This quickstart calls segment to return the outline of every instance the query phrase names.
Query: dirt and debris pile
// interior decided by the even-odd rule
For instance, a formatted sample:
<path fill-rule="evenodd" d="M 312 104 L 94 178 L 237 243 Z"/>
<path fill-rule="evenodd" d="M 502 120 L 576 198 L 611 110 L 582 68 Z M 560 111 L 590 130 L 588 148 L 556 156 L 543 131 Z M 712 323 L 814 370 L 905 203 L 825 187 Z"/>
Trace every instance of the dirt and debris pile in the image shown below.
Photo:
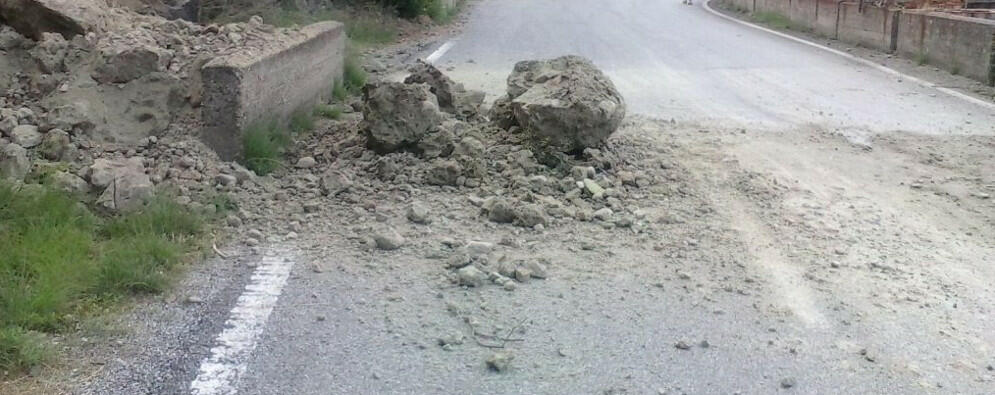
<path fill-rule="evenodd" d="M 90 32 L 98 31 L 106 27 L 110 17 L 109 13 L 110 7 L 104 0 L 0 0 L 0 20 L 11 26 L 21 34 L 36 40 L 41 39 L 45 33 L 57 33 L 68 39 Z"/>
<path fill-rule="evenodd" d="M 579 152 L 586 148 L 598 146 L 617 130 L 625 116 L 626 108 L 623 98 L 610 79 L 587 59 L 576 56 L 565 56 L 556 59 L 537 61 L 525 61 L 517 63 L 508 79 L 507 95 L 499 99 L 492 108 L 491 118 L 501 127 L 506 128 L 517 126 L 541 140 L 546 145 L 565 152 Z"/>

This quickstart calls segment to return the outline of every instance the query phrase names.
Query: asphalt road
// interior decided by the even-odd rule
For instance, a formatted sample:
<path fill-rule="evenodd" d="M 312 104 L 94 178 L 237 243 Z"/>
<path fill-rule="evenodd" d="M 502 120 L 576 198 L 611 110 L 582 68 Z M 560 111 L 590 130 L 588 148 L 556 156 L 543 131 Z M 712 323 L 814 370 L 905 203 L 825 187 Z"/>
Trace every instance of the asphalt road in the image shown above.
<path fill-rule="evenodd" d="M 504 91 L 504 79 L 516 61 L 572 54 L 588 57 L 607 72 L 625 96 L 631 112 L 684 121 L 781 128 L 807 124 L 858 131 L 880 132 L 898 130 L 932 134 L 995 133 L 995 113 L 821 50 L 724 20 L 706 11 L 700 1 L 690 7 L 673 0 L 484 0 L 474 9 L 469 26 L 437 64 L 456 67 L 450 75 L 472 87 L 496 95 Z"/>
<path fill-rule="evenodd" d="M 232 361 L 219 360 L 240 377 L 233 387 L 205 393 L 276 394 L 430 394 L 729 393 L 768 393 L 791 390 L 801 393 L 941 393 L 948 391 L 984 394 L 983 385 L 964 379 L 978 373 L 949 372 L 939 363 L 948 347 L 972 358 L 983 358 L 962 349 L 965 343 L 943 343 L 932 320 L 944 311 L 907 315 L 906 321 L 876 321 L 859 313 L 841 319 L 853 300 L 838 292 L 793 288 L 786 291 L 740 284 L 757 273 L 725 266 L 752 252 L 723 231 L 721 221 L 681 225 L 702 254 L 673 258 L 687 264 L 679 277 L 673 268 L 625 246 L 633 241 L 604 240 L 604 249 L 578 254 L 572 229 L 555 234 L 575 244 L 531 246 L 536 251 L 579 262 L 537 286 L 525 286 L 511 294 L 495 287 L 469 292 L 447 284 L 436 264 L 425 264 L 424 251 L 372 257 L 333 232 L 327 238 L 304 236 L 289 276 L 280 271 L 278 284 L 254 287 L 273 312 L 265 323 L 253 321 L 251 307 L 242 331 L 260 331 L 248 345 L 235 335 Z M 482 0 L 474 5 L 465 31 L 437 61 L 453 78 L 495 96 L 503 91 L 505 77 L 518 60 L 576 54 L 589 57 L 609 74 L 625 96 L 631 113 L 676 120 L 681 124 L 773 130 L 843 130 L 851 134 L 899 131 L 934 135 L 995 134 L 995 112 L 817 49 L 724 20 L 698 6 L 683 6 L 676 0 Z M 452 303 L 464 305 L 497 334 L 512 329 L 520 316 L 529 317 L 523 343 L 515 345 L 516 367 L 511 373 L 494 374 L 481 363 L 492 351 L 469 341 L 455 351 L 441 350 L 435 338 L 467 329 L 452 313 Z M 923 354 L 909 357 L 925 366 L 875 364 L 854 351 L 864 346 L 901 352 L 910 335 L 901 328 L 906 323 L 924 331 Z M 752 241 L 760 260 L 788 261 L 794 252 L 780 252 L 778 234 Z M 770 277 L 787 276 L 785 288 L 803 282 L 802 270 L 767 268 Z M 184 378 L 168 388 L 182 388 L 204 373 L 187 368 Z M 772 319 L 769 308 L 782 301 L 790 312 Z M 485 226 L 474 233 L 452 235 L 460 237 L 489 237 Z M 854 238 L 873 253 L 884 239 L 867 242 Z M 990 291 L 977 291 L 975 301 L 990 301 Z M 634 270 L 600 269 L 604 261 Z M 691 350 L 674 350 L 676 340 L 687 341 Z M 763 228 L 756 218 L 736 226 Z M 965 327 L 980 328 L 986 321 L 966 320 Z M 734 218 L 741 205 L 723 207 Z M 881 326 L 849 324 L 864 319 Z M 666 278 L 658 287 L 650 282 L 655 277 Z M 675 285 L 667 281 L 689 281 L 695 285 Z M 326 269 L 310 271 L 312 261 Z M 718 154 L 715 163 L 727 162 Z"/>

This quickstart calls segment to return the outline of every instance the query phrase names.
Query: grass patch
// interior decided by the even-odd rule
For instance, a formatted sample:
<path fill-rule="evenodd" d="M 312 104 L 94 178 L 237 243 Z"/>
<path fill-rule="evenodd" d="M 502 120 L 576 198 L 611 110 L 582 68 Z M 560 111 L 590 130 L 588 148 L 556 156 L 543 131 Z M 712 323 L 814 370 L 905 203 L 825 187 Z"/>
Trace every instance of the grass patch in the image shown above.
<path fill-rule="evenodd" d="M 755 12 L 752 16 L 753 21 L 767 25 L 776 29 L 789 30 L 801 30 L 798 25 L 797 25 L 784 15 L 776 12 Z"/>
<path fill-rule="evenodd" d="M 366 46 L 373 45 L 381 45 L 393 42 L 397 39 L 398 32 L 395 26 L 396 22 L 392 21 L 390 17 L 382 15 L 369 15 L 362 14 L 337 20 L 343 21 L 346 26 L 347 35 L 351 41 L 357 44 Z"/>
<path fill-rule="evenodd" d="M 341 118 L 343 113 L 341 108 L 331 105 L 326 105 L 322 104 L 315 107 L 314 111 L 314 115 L 328 119 L 336 120 Z"/>
<path fill-rule="evenodd" d="M 332 94 L 332 98 L 337 101 L 341 102 L 348 98 L 349 92 L 345 87 L 341 80 L 337 80 L 333 82 Z"/>
<path fill-rule="evenodd" d="M 289 121 L 289 128 L 292 134 L 300 134 L 307 133 L 313 130 L 315 126 L 313 115 L 313 112 L 299 110 L 292 114 Z"/>
<path fill-rule="evenodd" d="M 355 49 L 349 49 L 344 61 L 343 78 L 343 88 L 350 94 L 359 94 L 367 81 L 367 75 L 360 63 L 360 56 Z"/>
<path fill-rule="evenodd" d="M 256 124 L 250 127 L 243 133 L 243 153 L 242 164 L 260 176 L 269 174 L 282 166 L 281 158 L 284 151 L 291 141 L 289 134 L 276 122 Z"/>
<path fill-rule="evenodd" d="M 170 200 L 156 199 L 137 211 L 108 218 L 93 215 L 88 208 L 64 193 L 38 186 L 16 189 L 0 182 L 0 263 L 0 371 L 23 372 L 46 358 L 44 337 L 35 332 L 55 333 L 71 328 L 76 318 L 107 304 L 134 294 L 160 292 L 169 284 L 170 272 L 198 245 L 194 242 L 205 226 L 202 218 Z"/>
<path fill-rule="evenodd" d="M 458 7 L 447 7 L 439 0 L 434 0 L 427 6 L 426 13 L 434 22 L 441 24 L 448 24 L 452 22 L 458 12 Z"/>

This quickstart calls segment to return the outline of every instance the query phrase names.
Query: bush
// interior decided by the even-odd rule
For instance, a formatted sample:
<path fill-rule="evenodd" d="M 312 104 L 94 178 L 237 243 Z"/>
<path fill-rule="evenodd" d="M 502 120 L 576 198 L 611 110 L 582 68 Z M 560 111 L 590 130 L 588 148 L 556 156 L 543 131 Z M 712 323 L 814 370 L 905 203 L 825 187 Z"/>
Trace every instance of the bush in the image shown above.
<path fill-rule="evenodd" d="M 341 118 L 343 112 L 340 107 L 329 105 L 319 105 L 315 107 L 314 114 L 321 117 L 328 119 L 336 120 Z"/>

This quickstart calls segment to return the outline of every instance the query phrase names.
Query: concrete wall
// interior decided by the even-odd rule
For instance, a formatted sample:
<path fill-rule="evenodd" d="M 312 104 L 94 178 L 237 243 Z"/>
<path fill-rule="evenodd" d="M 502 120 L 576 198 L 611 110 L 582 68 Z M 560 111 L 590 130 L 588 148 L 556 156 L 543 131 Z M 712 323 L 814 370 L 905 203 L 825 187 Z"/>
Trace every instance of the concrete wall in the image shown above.
<path fill-rule="evenodd" d="M 959 16 L 950 14 L 900 10 L 873 6 L 865 2 L 862 8 L 857 2 L 832 0 L 720 0 L 724 5 L 756 12 L 772 12 L 782 14 L 796 24 L 810 29 L 819 34 L 853 44 L 890 52 L 895 51 L 906 58 L 915 59 L 925 56 L 931 64 L 995 86 L 995 20 Z"/>
<path fill-rule="evenodd" d="M 836 38 L 842 41 L 884 51 L 893 51 L 895 47 L 893 27 L 899 12 L 885 8 L 869 6 L 865 4 L 862 10 L 858 3 L 841 3 L 839 9 Z"/>
<path fill-rule="evenodd" d="M 310 111 L 317 102 L 329 96 L 334 80 L 341 78 L 346 40 L 343 25 L 337 22 L 322 22 L 305 27 L 295 39 L 273 48 L 258 52 L 250 51 L 213 59 L 201 69 L 204 91 L 202 110 L 202 120 L 205 124 L 202 139 L 224 159 L 235 159 L 241 152 L 241 134 L 248 127 L 256 123 L 275 119 L 284 121 L 296 110 Z"/>
<path fill-rule="evenodd" d="M 995 21 L 929 12 L 903 12 L 899 19 L 897 47 L 898 53 L 906 57 L 917 59 L 924 56 L 930 64 L 949 70 L 954 70 L 966 76 L 995 85 L 995 53 Z"/>

